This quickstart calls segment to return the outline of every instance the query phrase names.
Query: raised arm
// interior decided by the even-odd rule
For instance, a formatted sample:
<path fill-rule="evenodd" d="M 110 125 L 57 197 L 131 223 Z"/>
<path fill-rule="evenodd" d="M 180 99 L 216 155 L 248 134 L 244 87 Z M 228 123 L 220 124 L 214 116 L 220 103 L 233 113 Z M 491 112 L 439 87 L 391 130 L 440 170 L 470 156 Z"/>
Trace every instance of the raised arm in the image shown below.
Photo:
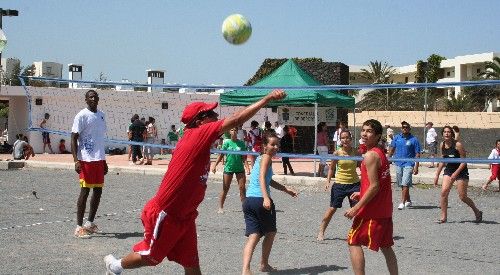
<path fill-rule="evenodd" d="M 225 119 L 221 128 L 220 133 L 221 134 L 230 130 L 230 129 L 242 124 L 248 120 L 252 117 L 262 108 L 268 103 L 275 100 L 280 100 L 286 97 L 286 93 L 282 90 L 276 89 L 278 90 L 274 90 L 258 101 L 254 103 L 242 110 Z"/>

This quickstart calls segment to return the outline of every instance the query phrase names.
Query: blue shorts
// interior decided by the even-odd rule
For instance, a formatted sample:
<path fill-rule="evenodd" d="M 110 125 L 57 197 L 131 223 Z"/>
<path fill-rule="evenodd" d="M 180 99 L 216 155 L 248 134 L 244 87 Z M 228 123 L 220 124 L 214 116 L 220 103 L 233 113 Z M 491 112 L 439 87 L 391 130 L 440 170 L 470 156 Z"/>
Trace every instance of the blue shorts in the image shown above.
<path fill-rule="evenodd" d="M 275 206 L 271 198 L 271 210 L 267 210 L 263 207 L 263 203 L 264 199 L 261 197 L 247 197 L 243 203 L 243 208 L 244 216 L 246 227 L 245 236 L 249 237 L 248 236 L 252 234 L 256 233 L 262 236 L 268 233 L 277 231 L 276 226 L 276 215 Z"/>
<path fill-rule="evenodd" d="M 411 166 L 397 166 L 396 164 L 396 179 L 398 186 L 405 187 L 412 187 L 412 183 L 413 167 Z"/>
<path fill-rule="evenodd" d="M 349 203 L 351 207 L 355 205 L 357 201 L 350 200 L 350 196 L 355 192 L 359 192 L 360 190 L 360 184 L 358 181 L 357 183 L 351 184 L 342 184 L 334 183 L 332 186 L 331 190 L 331 194 L 330 207 L 337 208 L 341 208 L 342 206 L 343 200 L 347 197 L 349 201 Z"/>

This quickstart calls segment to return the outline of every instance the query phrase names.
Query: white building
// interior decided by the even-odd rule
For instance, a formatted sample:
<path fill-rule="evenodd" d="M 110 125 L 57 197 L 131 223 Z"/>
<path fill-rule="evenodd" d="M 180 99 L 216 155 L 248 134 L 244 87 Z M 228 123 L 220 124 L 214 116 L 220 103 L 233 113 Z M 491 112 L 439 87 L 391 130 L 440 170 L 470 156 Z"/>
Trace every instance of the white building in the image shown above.
<path fill-rule="evenodd" d="M 158 84 L 163 85 L 164 83 L 164 79 L 165 71 L 161 70 L 154 70 L 150 69 L 148 70 L 147 71 L 147 83 L 150 84 Z M 161 87 L 148 87 L 148 92 L 159 92 L 163 91 L 163 88 Z"/>
<path fill-rule="evenodd" d="M 35 68 L 34 76 L 38 77 L 57 78 L 62 78 L 62 74 L 63 64 L 58 63 L 54 62 L 38 61 L 39 62 L 35 62 L 32 64 L 36 67 Z"/>
<path fill-rule="evenodd" d="M 477 77 L 482 73 L 486 71 L 485 62 L 489 61 L 492 62 L 494 57 L 500 57 L 500 53 L 491 52 L 489 53 L 485 53 L 459 56 L 441 61 L 440 67 L 443 71 L 443 76 L 436 82 L 441 83 L 467 81 L 471 80 Z M 391 80 L 395 83 L 414 83 L 417 70 L 416 64 L 398 67 L 393 67 L 396 71 L 396 73 Z M 361 77 L 362 69 L 370 70 L 370 66 L 349 65 L 349 74 L 350 84 L 371 84 L 370 81 Z M 449 97 L 456 97 L 462 92 L 464 88 L 456 85 L 456 87 L 443 88 L 443 93 Z M 499 105 L 498 99 L 491 103 L 488 109 L 489 111 L 496 110 Z M 362 100 L 363 95 L 372 90 L 366 89 L 360 91 L 358 96 L 356 97 L 356 101 Z"/>

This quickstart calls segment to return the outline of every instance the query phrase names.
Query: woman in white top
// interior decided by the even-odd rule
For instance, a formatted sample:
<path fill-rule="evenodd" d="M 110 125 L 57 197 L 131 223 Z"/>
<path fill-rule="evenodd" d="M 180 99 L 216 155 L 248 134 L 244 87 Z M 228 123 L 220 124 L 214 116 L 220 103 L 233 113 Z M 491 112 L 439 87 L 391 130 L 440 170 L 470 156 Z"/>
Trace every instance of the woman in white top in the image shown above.
<path fill-rule="evenodd" d="M 157 129 L 155 125 L 155 120 L 153 117 L 149 117 L 149 121 L 146 128 L 147 133 L 146 142 L 150 144 L 154 144 L 156 139 L 157 139 Z M 153 147 L 149 146 L 146 146 L 145 151 L 146 163 L 143 165 L 152 165 L 153 155 L 154 157 Z"/>

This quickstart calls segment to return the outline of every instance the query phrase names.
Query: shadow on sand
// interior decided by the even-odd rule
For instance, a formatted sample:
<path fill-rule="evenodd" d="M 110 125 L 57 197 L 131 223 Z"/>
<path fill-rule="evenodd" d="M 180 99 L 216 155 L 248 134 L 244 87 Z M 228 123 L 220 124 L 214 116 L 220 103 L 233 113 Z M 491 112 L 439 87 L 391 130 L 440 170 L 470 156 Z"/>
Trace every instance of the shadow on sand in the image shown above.
<path fill-rule="evenodd" d="M 269 272 L 268 274 L 315 274 L 328 273 L 334 271 L 338 271 L 345 270 L 348 268 L 334 265 L 321 265 L 319 266 L 314 266 L 299 268 L 287 269 Z"/>
<path fill-rule="evenodd" d="M 144 236 L 142 232 L 132 232 L 120 233 L 106 232 L 104 233 L 98 233 L 94 235 L 92 235 L 93 238 L 96 237 L 110 238 L 123 239 L 131 238 L 136 237 L 142 237 Z"/>

